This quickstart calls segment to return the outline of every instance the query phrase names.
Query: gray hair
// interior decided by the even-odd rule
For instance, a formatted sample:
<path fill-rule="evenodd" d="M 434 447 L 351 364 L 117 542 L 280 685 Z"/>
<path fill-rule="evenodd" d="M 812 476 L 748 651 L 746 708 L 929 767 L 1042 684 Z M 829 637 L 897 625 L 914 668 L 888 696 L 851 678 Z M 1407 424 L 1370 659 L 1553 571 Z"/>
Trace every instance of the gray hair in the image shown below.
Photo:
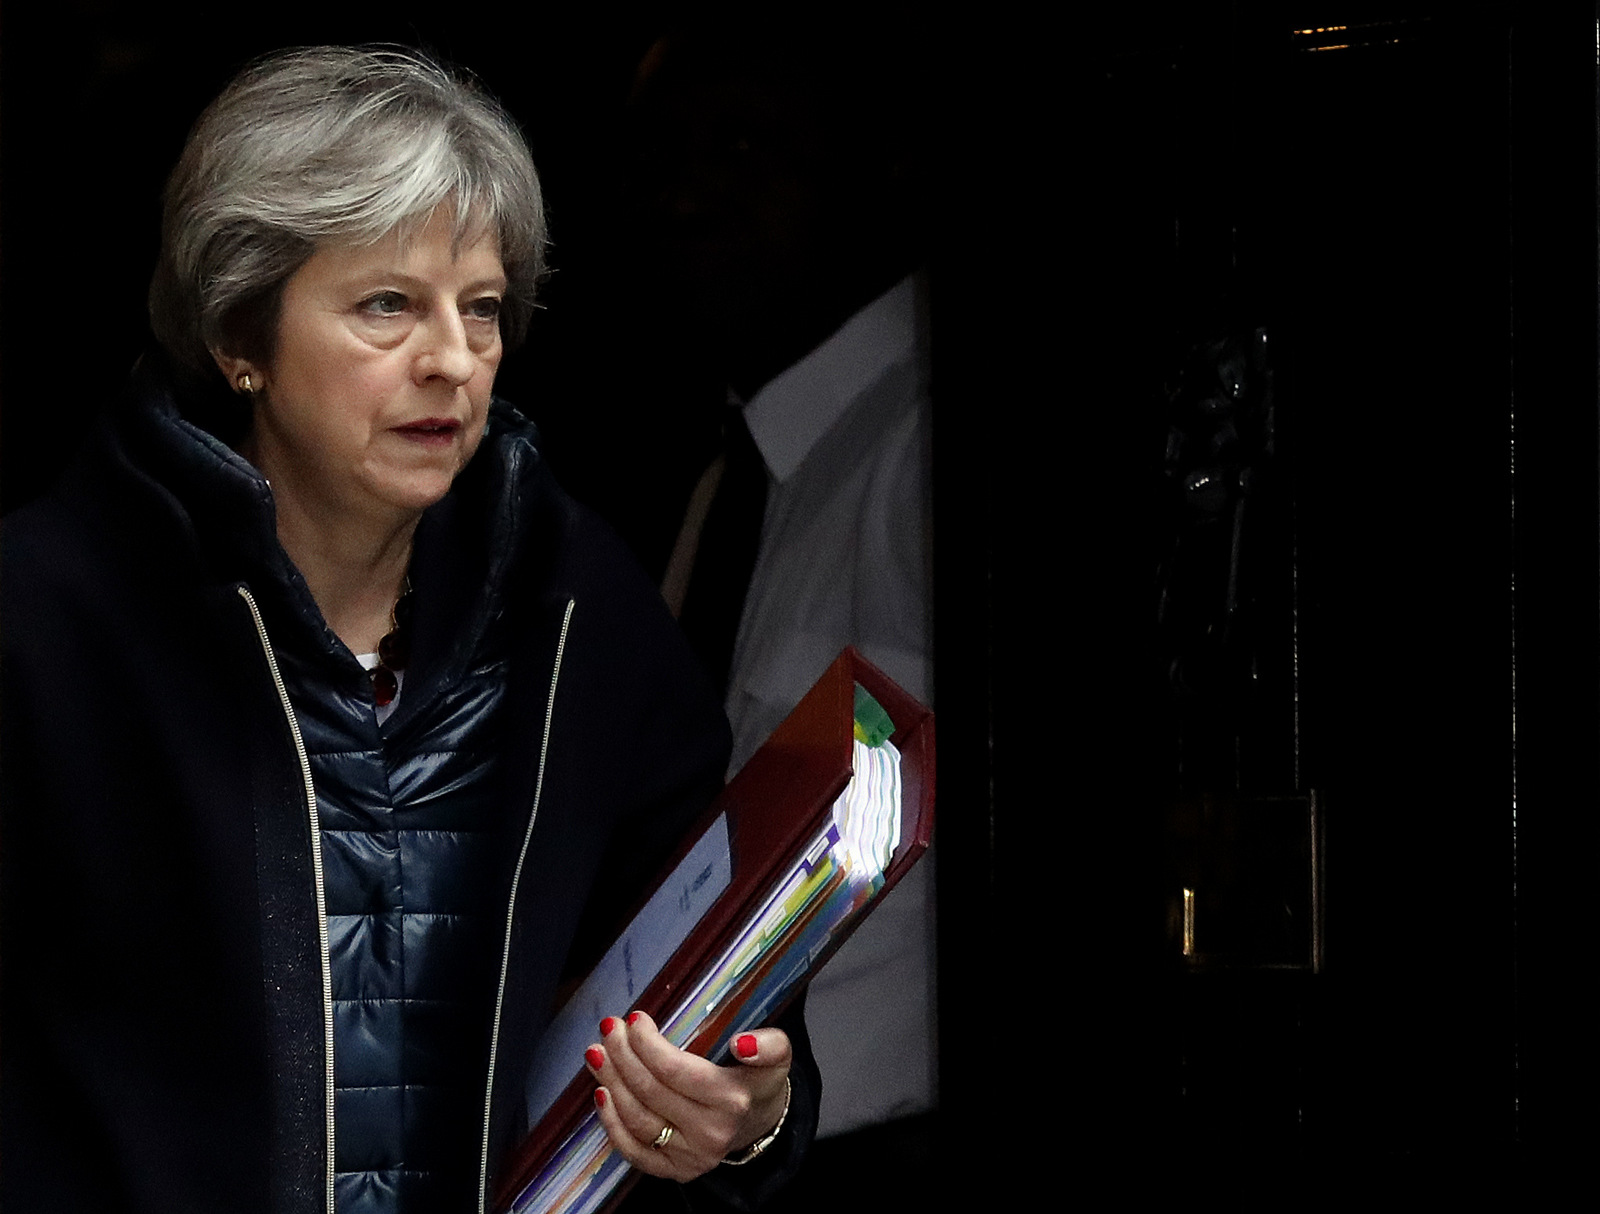
<path fill-rule="evenodd" d="M 473 82 L 414 52 L 389 47 L 317 47 L 277 53 L 248 66 L 200 116 L 164 191 L 161 256 L 151 286 L 149 304 L 155 337 L 180 362 L 200 371 L 214 367 L 210 350 L 271 359 L 283 284 L 322 244 L 364 245 L 419 229 L 442 203 L 453 205 L 457 243 L 487 229 L 496 233 L 509 287 L 501 311 L 504 341 L 514 346 L 525 334 L 544 264 L 546 229 L 540 188 L 527 146 L 511 117 Z"/>

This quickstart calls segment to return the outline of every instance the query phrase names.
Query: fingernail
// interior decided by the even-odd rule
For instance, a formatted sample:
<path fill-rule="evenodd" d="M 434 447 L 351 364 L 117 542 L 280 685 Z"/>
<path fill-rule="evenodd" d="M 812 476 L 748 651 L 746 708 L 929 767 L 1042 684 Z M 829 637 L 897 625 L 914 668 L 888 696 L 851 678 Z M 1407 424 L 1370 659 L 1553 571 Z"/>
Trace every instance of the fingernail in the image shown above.
<path fill-rule="evenodd" d="M 605 1058 L 603 1051 L 598 1046 L 590 1046 L 585 1053 L 585 1057 L 588 1064 L 592 1069 L 599 1070 L 603 1066 Z"/>
<path fill-rule="evenodd" d="M 601 1021 L 599 1026 L 602 1036 L 609 1036 L 612 1031 L 617 1027 L 618 1023 L 616 1018 L 608 1016 Z"/>
<path fill-rule="evenodd" d="M 631 1025 L 637 1022 L 641 1015 L 640 1011 L 632 1011 L 626 1016 L 627 1023 Z"/>
<path fill-rule="evenodd" d="M 597 1108 L 603 1109 L 607 1102 L 607 1091 L 603 1087 L 595 1089 L 594 1100 Z"/>
<path fill-rule="evenodd" d="M 740 1058 L 752 1058 L 757 1054 L 758 1050 L 757 1038 L 752 1034 L 744 1034 L 737 1038 L 735 1044 L 735 1051 Z"/>

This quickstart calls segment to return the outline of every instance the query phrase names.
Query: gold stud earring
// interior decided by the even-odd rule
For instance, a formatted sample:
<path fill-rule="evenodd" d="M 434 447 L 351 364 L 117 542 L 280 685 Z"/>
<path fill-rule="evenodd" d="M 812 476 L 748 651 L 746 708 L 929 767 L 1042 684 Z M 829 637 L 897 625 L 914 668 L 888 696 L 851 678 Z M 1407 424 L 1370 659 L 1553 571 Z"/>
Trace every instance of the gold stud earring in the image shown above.
<path fill-rule="evenodd" d="M 253 395 L 254 389 L 251 378 L 250 373 L 241 373 L 236 380 L 237 387 L 240 392 L 247 396 Z"/>

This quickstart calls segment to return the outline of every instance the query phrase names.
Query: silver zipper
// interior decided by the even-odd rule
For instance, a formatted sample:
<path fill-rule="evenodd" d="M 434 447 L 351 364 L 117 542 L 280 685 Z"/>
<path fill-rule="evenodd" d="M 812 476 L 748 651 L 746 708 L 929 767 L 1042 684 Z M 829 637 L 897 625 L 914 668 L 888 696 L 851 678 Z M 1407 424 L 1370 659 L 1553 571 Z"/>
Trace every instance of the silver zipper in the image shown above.
<path fill-rule="evenodd" d="M 555 699 L 570 622 L 575 608 L 575 600 L 569 600 L 563 618 L 549 690 L 533 803 L 511 885 L 492 1026 L 480 1161 L 479 1214 L 486 1214 L 488 1157 L 493 1084 L 517 892 L 539 808 L 552 725 Z"/>
<path fill-rule="evenodd" d="M 303 781 L 311 832 L 312 864 L 318 927 L 322 988 L 325 1072 L 326 1180 L 326 1214 L 335 1214 L 335 1087 L 333 1053 L 334 1023 L 330 957 L 319 815 L 309 762 L 302 735 L 258 607 L 248 588 L 241 585 L 236 589 L 248 606 L 295 745 Z"/>

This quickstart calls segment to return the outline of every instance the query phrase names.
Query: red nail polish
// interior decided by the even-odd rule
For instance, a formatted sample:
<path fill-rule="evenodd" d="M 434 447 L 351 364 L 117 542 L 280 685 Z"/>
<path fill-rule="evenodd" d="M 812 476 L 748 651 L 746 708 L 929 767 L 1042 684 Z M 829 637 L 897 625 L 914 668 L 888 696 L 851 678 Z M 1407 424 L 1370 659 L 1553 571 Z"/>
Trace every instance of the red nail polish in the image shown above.
<path fill-rule="evenodd" d="M 599 1025 L 602 1036 L 609 1036 L 612 1031 L 617 1027 L 618 1021 L 613 1017 L 605 1017 Z"/>
<path fill-rule="evenodd" d="M 592 1069 L 599 1070 L 604 1065 L 604 1055 L 602 1050 L 598 1047 L 590 1046 L 585 1053 L 585 1057 L 588 1064 Z"/>
<path fill-rule="evenodd" d="M 744 1034 L 737 1038 L 735 1044 L 735 1051 L 740 1058 L 752 1058 L 757 1054 L 758 1046 L 756 1037 L 752 1034 Z"/>
<path fill-rule="evenodd" d="M 631 1025 L 637 1022 L 641 1015 L 641 1013 L 637 1011 L 632 1011 L 626 1016 L 627 1023 Z"/>
<path fill-rule="evenodd" d="M 597 1108 L 603 1109 L 607 1101 L 607 1091 L 603 1088 L 597 1088 L 594 1094 L 594 1100 Z"/>

